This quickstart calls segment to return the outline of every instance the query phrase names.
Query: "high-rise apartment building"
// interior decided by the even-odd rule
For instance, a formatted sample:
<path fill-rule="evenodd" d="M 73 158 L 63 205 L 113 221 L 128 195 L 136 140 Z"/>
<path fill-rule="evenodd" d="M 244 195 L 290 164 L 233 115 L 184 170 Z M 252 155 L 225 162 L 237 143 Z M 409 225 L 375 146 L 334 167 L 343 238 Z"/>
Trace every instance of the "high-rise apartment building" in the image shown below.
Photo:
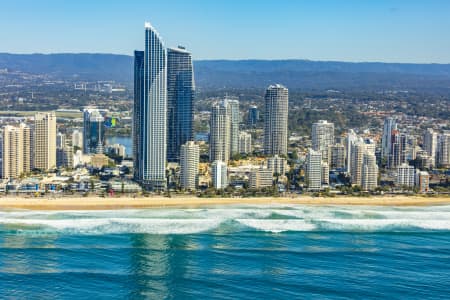
<path fill-rule="evenodd" d="M 437 132 L 435 132 L 432 128 L 428 128 L 425 132 L 423 139 L 423 147 L 432 161 L 432 165 L 435 166 L 437 147 Z"/>
<path fill-rule="evenodd" d="M 287 160 L 284 158 L 277 155 L 274 156 L 267 159 L 267 169 L 271 170 L 273 174 L 277 174 L 282 176 L 288 171 L 288 167 Z"/>
<path fill-rule="evenodd" d="M 38 113 L 35 115 L 34 132 L 33 138 L 34 142 L 34 168 L 43 170 L 47 170 L 52 169 L 56 167 L 56 116 L 55 112 L 48 112 L 46 113 Z"/>
<path fill-rule="evenodd" d="M 199 146 L 192 141 L 189 141 L 181 146 L 180 157 L 180 185 L 182 189 L 189 190 L 196 190 L 198 182 L 199 164 Z"/>
<path fill-rule="evenodd" d="M 415 168 L 405 163 L 403 163 L 397 167 L 397 176 L 396 185 L 401 186 L 414 187 L 415 183 Z"/>
<path fill-rule="evenodd" d="M 56 138 L 56 146 L 57 150 L 59 148 L 63 148 L 66 144 L 66 138 L 64 134 L 60 132 L 58 132 Z"/>
<path fill-rule="evenodd" d="M 264 131 L 264 152 L 268 155 L 287 155 L 288 125 L 288 89 L 280 84 L 268 86 L 265 95 L 265 108 Z"/>
<path fill-rule="evenodd" d="M 80 148 L 78 149 L 83 149 L 83 134 L 81 130 L 75 129 L 72 133 L 72 146 L 75 147 Z"/>
<path fill-rule="evenodd" d="M 256 126 L 259 120 L 259 110 L 257 106 L 253 105 L 249 107 L 248 114 L 248 124 L 251 126 Z"/>
<path fill-rule="evenodd" d="M 320 190 L 322 185 L 322 156 L 320 151 L 316 151 L 310 148 L 306 158 L 306 181 L 308 190 Z"/>
<path fill-rule="evenodd" d="M 97 108 L 85 108 L 83 111 L 83 149 L 83 154 L 100 154 L 104 152 L 105 138 L 105 134 L 104 117 L 101 113 Z"/>
<path fill-rule="evenodd" d="M 345 149 L 344 145 L 340 144 L 335 144 L 330 146 L 329 147 L 328 156 L 328 160 L 330 169 L 334 170 L 338 170 L 337 169 L 341 170 L 345 168 Z"/>
<path fill-rule="evenodd" d="M 243 154 L 247 154 L 252 152 L 252 135 L 246 132 L 240 132 L 239 137 L 239 153 Z"/>
<path fill-rule="evenodd" d="M 378 167 L 376 163 L 376 158 L 373 152 L 367 151 L 363 154 L 363 160 L 361 168 L 361 186 L 362 190 L 367 191 L 371 191 L 375 189 L 378 185 Z"/>
<path fill-rule="evenodd" d="M 229 107 L 223 102 L 213 105 L 210 118 L 210 128 L 209 151 L 209 155 L 210 161 L 214 161 L 219 160 L 223 162 L 228 163 L 230 156 L 230 120 L 231 122 Z"/>
<path fill-rule="evenodd" d="M 135 180 L 141 183 L 144 189 L 151 190 L 163 190 L 166 186 L 166 179 L 167 131 L 167 60 L 166 51 L 161 38 L 156 30 L 152 27 L 150 23 L 145 23 L 145 51 L 135 51 L 134 72 L 134 96 L 133 135 Z"/>
<path fill-rule="evenodd" d="M 170 162 L 178 162 L 180 158 L 180 147 L 188 141 L 193 140 L 193 119 L 195 88 L 193 70 L 192 55 L 183 47 L 179 46 L 178 48 L 168 48 L 167 51 L 167 160 Z"/>
<path fill-rule="evenodd" d="M 223 189 L 227 187 L 228 186 L 228 182 L 227 165 L 225 162 L 219 160 L 215 160 L 211 165 L 211 170 L 212 184 L 215 189 Z"/>
<path fill-rule="evenodd" d="M 395 119 L 396 118 L 389 117 L 384 120 L 383 134 L 382 137 L 382 157 L 386 159 L 390 156 L 391 149 L 392 133 L 395 130 L 397 130 L 397 123 Z"/>
<path fill-rule="evenodd" d="M 20 177 L 23 174 L 31 171 L 31 129 L 23 123 L 16 127 L 8 125 L 3 128 L 2 139 L 2 178 L 8 179 L 12 179 Z"/>
<path fill-rule="evenodd" d="M 230 124 L 230 158 L 234 155 L 239 153 L 239 128 L 240 120 L 239 101 L 236 99 L 231 99 L 227 98 L 224 100 L 224 104 L 226 105 L 229 112 Z"/>
<path fill-rule="evenodd" d="M 440 134 L 438 138 L 437 151 L 437 165 L 442 168 L 449 168 L 450 166 L 450 131 L 447 131 L 442 134 Z"/>
<path fill-rule="evenodd" d="M 351 170 L 352 150 L 353 145 L 355 144 L 358 139 L 358 137 L 356 133 L 355 133 L 353 129 L 351 129 L 347 132 L 347 136 L 345 140 L 345 144 L 346 152 L 345 156 L 346 162 L 346 169 L 347 173 L 351 174 Z"/>
<path fill-rule="evenodd" d="M 392 132 L 390 146 L 391 148 L 389 152 L 388 161 L 388 167 L 392 169 L 394 169 L 406 162 L 407 154 L 407 137 L 406 135 L 401 133 L 397 130 L 393 130 Z"/>
<path fill-rule="evenodd" d="M 351 184 L 361 186 L 362 182 L 362 172 L 363 158 L 364 154 L 366 151 L 366 147 L 363 141 L 361 140 L 360 140 L 353 144 L 351 151 Z"/>
<path fill-rule="evenodd" d="M 328 147 L 334 144 L 334 124 L 330 123 L 325 120 L 320 120 L 317 122 L 312 124 L 312 149 L 316 151 L 320 151 L 322 154 L 322 159 L 328 162 Z"/>

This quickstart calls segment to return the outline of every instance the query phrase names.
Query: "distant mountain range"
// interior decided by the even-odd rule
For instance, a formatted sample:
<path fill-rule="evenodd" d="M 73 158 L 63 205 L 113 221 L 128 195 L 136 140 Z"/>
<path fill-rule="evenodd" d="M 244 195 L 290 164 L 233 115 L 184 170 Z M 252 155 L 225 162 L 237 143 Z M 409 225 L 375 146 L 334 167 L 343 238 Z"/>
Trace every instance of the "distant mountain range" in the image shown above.
<path fill-rule="evenodd" d="M 371 63 L 363 62 L 359 63 L 324 61 L 294 60 L 202 60 L 194 62 L 196 84 L 201 89 L 238 89 L 263 88 L 272 83 L 281 83 L 292 89 L 314 90 L 333 89 L 341 90 L 358 89 L 378 90 L 383 89 L 401 89 L 424 90 L 431 89 L 450 90 L 450 64 L 411 64 L 389 63 Z M 82 80 L 112 80 L 130 84 L 133 80 L 133 56 L 106 54 L 16 54 L 0 53 L 0 69 L 5 68 L 31 73 L 46 74 L 63 78 L 78 78 Z"/>

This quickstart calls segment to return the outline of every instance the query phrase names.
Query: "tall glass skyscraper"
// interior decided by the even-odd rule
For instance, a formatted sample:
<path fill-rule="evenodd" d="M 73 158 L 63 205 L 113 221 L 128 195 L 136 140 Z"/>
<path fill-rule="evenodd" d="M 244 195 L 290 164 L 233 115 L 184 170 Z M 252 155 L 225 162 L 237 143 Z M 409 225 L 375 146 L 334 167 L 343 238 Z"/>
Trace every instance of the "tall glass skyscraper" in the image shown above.
<path fill-rule="evenodd" d="M 193 139 L 193 104 L 195 89 L 193 72 L 192 55 L 181 46 L 177 48 L 167 48 L 167 116 L 168 120 L 167 143 L 167 160 L 173 162 L 178 162 L 180 158 L 180 149 L 183 144 Z"/>
<path fill-rule="evenodd" d="M 83 153 L 88 154 L 103 153 L 104 147 L 105 130 L 104 125 L 104 118 L 98 109 L 94 108 L 85 108 L 83 112 Z"/>
<path fill-rule="evenodd" d="M 145 23 L 145 51 L 135 51 L 134 83 L 135 87 L 133 136 L 134 142 L 134 156 L 135 179 L 142 184 L 143 188 L 149 190 L 163 190 L 166 186 L 166 178 L 165 174 L 166 162 L 167 136 L 167 96 L 166 92 L 167 72 L 167 62 L 166 51 L 159 35 L 150 23 Z"/>

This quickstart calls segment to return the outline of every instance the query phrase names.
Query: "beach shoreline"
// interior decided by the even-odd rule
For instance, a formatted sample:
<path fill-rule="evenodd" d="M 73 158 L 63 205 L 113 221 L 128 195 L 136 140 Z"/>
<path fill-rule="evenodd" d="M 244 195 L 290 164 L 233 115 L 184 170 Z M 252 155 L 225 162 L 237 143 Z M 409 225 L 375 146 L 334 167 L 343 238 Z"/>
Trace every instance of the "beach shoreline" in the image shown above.
<path fill-rule="evenodd" d="M 0 197 L 0 210 L 17 209 L 42 210 L 109 210 L 132 209 L 157 208 L 192 208 L 214 206 L 239 205 L 301 205 L 322 206 L 333 205 L 378 206 L 417 206 L 450 205 L 450 196 L 431 197 L 417 196 L 393 196 L 353 197 L 349 196 L 323 197 L 298 196 L 294 197 L 264 197 L 242 198 L 201 198 L 193 196 L 177 196 L 179 195 L 168 198 L 160 196 L 142 197 L 112 197 L 104 198 L 96 196 L 80 197 L 62 197 L 58 198 L 44 197 L 29 198 L 21 196 L 12 196 Z"/>

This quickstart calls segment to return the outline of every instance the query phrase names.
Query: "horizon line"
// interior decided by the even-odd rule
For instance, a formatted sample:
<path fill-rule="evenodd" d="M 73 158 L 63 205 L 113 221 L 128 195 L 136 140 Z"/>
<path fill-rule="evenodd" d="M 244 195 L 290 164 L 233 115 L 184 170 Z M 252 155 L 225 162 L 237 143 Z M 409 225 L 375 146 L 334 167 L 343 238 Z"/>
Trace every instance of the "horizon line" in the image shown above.
<path fill-rule="evenodd" d="M 410 64 L 433 65 L 450 65 L 450 62 L 446 63 L 440 62 L 406 62 L 375 60 L 350 60 L 328 59 L 318 59 L 296 58 L 200 58 L 196 59 L 193 59 L 193 61 L 299 61 L 320 62 L 353 63 L 357 64 L 360 63 L 368 63 L 391 64 Z M 28 52 L 22 53 L 14 52 L 0 52 L 0 54 L 13 55 L 112 55 L 133 57 L 133 54 L 114 53 L 100 52 Z M 172 48 L 170 47 L 164 47 L 167 48 Z"/>

